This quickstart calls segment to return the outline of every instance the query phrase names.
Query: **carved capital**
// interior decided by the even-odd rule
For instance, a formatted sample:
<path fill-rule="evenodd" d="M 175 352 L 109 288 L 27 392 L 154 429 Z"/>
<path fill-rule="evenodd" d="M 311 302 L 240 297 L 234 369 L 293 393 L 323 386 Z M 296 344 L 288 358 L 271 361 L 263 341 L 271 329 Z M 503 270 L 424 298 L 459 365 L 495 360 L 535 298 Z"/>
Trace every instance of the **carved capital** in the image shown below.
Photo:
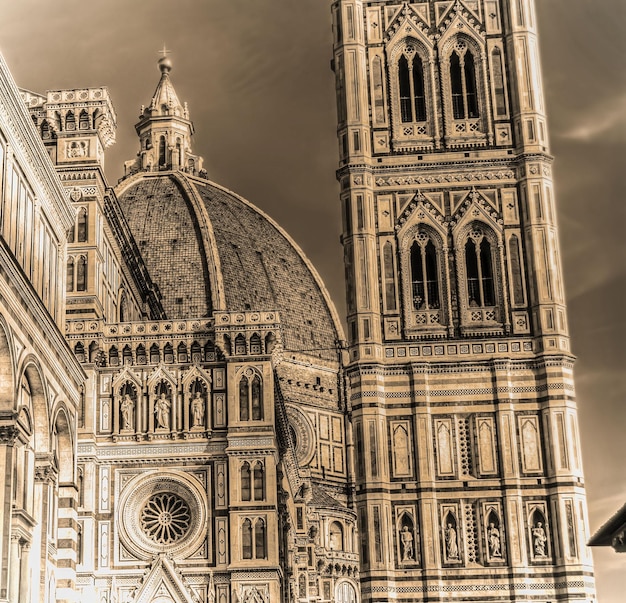
<path fill-rule="evenodd" d="M 0 444 L 2 445 L 13 446 L 20 436 L 21 432 L 19 428 L 15 425 L 2 425 L 0 428 Z"/>
<path fill-rule="evenodd" d="M 37 455 L 35 467 L 35 482 L 42 483 L 55 483 L 57 480 L 58 472 L 54 464 L 52 455 L 46 454 L 41 455 Z"/>

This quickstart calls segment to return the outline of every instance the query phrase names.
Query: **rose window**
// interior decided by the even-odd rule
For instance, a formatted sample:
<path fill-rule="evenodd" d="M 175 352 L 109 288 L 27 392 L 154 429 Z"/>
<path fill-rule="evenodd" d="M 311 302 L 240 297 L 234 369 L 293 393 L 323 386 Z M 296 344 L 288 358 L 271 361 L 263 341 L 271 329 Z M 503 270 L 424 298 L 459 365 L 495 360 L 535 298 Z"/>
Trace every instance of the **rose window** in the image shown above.
<path fill-rule="evenodd" d="M 159 544 L 166 545 L 173 544 L 186 535 L 189 530 L 191 519 L 191 513 L 188 505 L 181 497 L 172 493 L 163 492 L 154 495 L 147 501 L 141 512 L 141 527 L 145 534 L 153 541 Z"/>

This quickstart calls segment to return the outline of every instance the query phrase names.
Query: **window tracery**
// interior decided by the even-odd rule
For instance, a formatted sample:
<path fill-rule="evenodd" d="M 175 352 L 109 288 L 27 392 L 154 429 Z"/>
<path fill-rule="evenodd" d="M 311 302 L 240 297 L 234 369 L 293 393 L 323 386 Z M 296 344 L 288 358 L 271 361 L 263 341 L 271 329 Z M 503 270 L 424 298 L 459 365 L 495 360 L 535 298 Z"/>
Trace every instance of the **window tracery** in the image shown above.
<path fill-rule="evenodd" d="M 390 84 L 394 147 L 399 150 L 433 149 L 436 130 L 433 93 L 433 55 L 419 42 L 411 38 L 407 38 L 391 50 Z M 383 103 L 382 94 L 381 99 L 376 101 L 379 113 L 382 112 Z"/>
<path fill-rule="evenodd" d="M 267 559 L 267 537 L 266 524 L 264 518 L 258 518 L 254 519 L 246 518 L 242 524 L 242 559 Z"/>
<path fill-rule="evenodd" d="M 504 333 L 505 299 L 503 291 L 503 249 L 500 239 L 487 225 L 480 222 L 472 222 L 460 234 L 456 247 L 456 255 L 460 300 L 460 314 L 461 330 L 464 335 L 484 334 L 488 332 L 494 334 Z"/>
<path fill-rule="evenodd" d="M 490 99 L 487 92 L 486 67 L 486 55 L 472 38 L 460 34 L 447 40 L 441 50 L 442 60 L 440 65 L 445 127 L 446 145 L 451 148 L 478 146 L 484 146 L 491 138 L 492 118 L 490 114 Z"/>
<path fill-rule="evenodd" d="M 405 329 L 409 335 L 423 337 L 439 337 L 444 336 L 448 319 L 445 312 L 444 295 L 448 288 L 445 276 L 445 268 L 447 264 L 447 250 L 444 246 L 442 237 L 425 224 L 420 223 L 412 228 L 402 241 L 401 250 Z"/>
<path fill-rule="evenodd" d="M 241 377 L 239 381 L 239 415 L 241 421 L 247 421 L 251 420 L 256 421 L 263 420 L 263 415 L 262 382 L 260 377 L 256 372 L 251 369 L 247 369 Z"/>

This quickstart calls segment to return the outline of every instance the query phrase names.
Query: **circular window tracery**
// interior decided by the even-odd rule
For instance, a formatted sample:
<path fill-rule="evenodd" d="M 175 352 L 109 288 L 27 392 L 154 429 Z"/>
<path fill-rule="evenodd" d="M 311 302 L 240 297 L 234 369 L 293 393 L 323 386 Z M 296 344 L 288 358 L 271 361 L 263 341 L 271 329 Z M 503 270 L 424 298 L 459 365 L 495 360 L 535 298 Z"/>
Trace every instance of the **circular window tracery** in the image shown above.
<path fill-rule="evenodd" d="M 129 554 L 139 559 L 148 559 L 155 554 L 165 552 L 175 558 L 184 558 L 195 552 L 207 536 L 207 512 L 209 504 L 205 490 L 195 478 L 177 471 L 152 471 L 137 475 L 125 483 L 119 498 L 119 521 L 118 526 L 120 541 Z"/>
<path fill-rule="evenodd" d="M 145 534 L 156 543 L 168 545 L 173 544 L 185 536 L 189 531 L 191 516 L 189 507 L 183 499 L 174 493 L 165 492 L 153 495 L 145 504 L 141 512 L 141 527 Z"/>

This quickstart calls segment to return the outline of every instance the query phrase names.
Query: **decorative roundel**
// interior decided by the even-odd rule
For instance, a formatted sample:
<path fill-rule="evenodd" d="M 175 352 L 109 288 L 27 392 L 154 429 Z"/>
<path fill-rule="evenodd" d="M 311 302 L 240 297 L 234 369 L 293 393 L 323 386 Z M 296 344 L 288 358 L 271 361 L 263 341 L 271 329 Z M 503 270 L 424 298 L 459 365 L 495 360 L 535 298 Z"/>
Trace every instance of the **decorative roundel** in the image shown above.
<path fill-rule="evenodd" d="M 312 461 L 316 447 L 316 441 L 315 432 L 309 419 L 297 408 L 287 404 L 286 409 L 288 418 L 289 426 L 296 450 L 296 455 L 300 466 L 308 465 Z"/>
<path fill-rule="evenodd" d="M 133 554 L 139 558 L 147 559 L 157 553 L 163 552 L 183 558 L 194 553 L 201 544 L 206 535 L 207 509 L 207 497 L 200 484 L 188 475 L 172 472 L 153 472 L 139 475 L 128 481 L 121 493 L 119 508 L 119 534 L 122 544 Z"/>

